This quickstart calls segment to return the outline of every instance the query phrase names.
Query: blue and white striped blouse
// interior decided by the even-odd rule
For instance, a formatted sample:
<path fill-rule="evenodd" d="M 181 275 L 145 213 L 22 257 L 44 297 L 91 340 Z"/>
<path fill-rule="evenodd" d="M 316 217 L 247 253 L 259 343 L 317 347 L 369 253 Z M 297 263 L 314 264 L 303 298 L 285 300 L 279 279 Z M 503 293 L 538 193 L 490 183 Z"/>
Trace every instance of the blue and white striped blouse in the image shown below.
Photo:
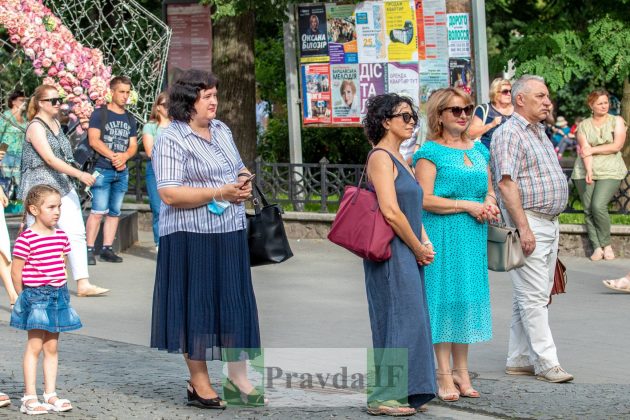
<path fill-rule="evenodd" d="M 158 189 L 170 187 L 184 186 L 202 188 L 218 188 L 225 184 L 237 182 L 237 174 L 245 167 L 233 140 L 231 131 L 224 123 L 215 119 L 210 122 L 211 141 L 206 140 L 196 134 L 187 123 L 176 121 L 172 122 L 156 139 L 152 155 L 152 162 L 155 173 Z M 164 236 L 181 231 L 200 233 L 224 233 L 246 229 L 245 204 L 231 204 L 220 216 L 209 212 L 206 205 L 191 209 L 174 208 L 162 202 L 160 210 L 159 225 L 159 235 Z"/>

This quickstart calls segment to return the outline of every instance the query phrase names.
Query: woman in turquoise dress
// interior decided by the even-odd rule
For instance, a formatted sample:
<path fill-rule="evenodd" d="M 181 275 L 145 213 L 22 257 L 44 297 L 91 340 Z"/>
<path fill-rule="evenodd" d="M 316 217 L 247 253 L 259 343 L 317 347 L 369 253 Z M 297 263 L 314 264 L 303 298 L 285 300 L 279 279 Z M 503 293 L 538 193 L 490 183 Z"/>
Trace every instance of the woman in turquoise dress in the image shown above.
<path fill-rule="evenodd" d="M 429 140 L 414 154 L 413 163 L 416 178 L 424 190 L 423 217 L 426 230 L 436 252 L 434 263 L 425 268 L 427 298 L 429 306 L 432 334 L 437 363 L 438 397 L 445 401 L 457 401 L 460 396 L 478 398 L 479 394 L 472 386 L 468 373 L 468 344 L 485 341 L 492 339 L 492 332 L 487 263 L 487 221 L 495 220 L 499 214 L 489 172 L 489 151 L 483 144 L 469 139 L 466 132 L 474 106 L 470 96 L 458 89 L 448 88 L 434 92 L 427 102 L 427 112 L 429 127 Z"/>
<path fill-rule="evenodd" d="M 19 91 L 14 91 L 9 96 L 7 100 L 8 109 L 3 112 L 2 118 L 0 118 L 0 142 L 9 145 L 6 154 L 2 160 L 1 167 L 0 176 L 8 178 L 14 178 L 16 187 L 20 185 L 21 169 L 21 162 L 22 150 L 27 124 L 25 113 L 26 98 L 23 92 Z M 10 213 L 19 213 L 23 210 L 20 203 L 11 203 L 5 212 Z"/>

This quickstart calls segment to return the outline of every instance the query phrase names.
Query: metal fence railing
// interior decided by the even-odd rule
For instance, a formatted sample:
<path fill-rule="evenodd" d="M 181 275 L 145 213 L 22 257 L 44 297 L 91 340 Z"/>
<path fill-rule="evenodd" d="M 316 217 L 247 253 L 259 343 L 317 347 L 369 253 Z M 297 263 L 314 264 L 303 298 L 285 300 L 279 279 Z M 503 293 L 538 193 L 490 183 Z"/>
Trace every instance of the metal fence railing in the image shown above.
<path fill-rule="evenodd" d="M 303 163 L 299 164 L 287 163 L 264 162 L 261 158 L 257 158 L 253 164 L 249 166 L 256 175 L 255 182 L 270 202 L 278 203 L 292 206 L 294 210 L 308 210 L 322 213 L 335 212 L 339 204 L 346 185 L 357 185 L 360 179 L 363 168 L 363 164 L 331 164 L 326 158 L 322 158 L 318 163 Z M 135 197 L 136 202 L 142 202 L 147 195 L 144 174 L 146 163 L 146 155 L 138 154 L 129 165 L 130 169 L 129 193 Z M 611 213 L 626 214 L 630 211 L 630 175 L 621 184 L 620 189 L 611 202 Z M 582 213 L 579 196 L 576 188 L 570 177 L 572 169 L 566 167 L 564 171 L 569 181 L 569 202 L 565 213 Z"/>

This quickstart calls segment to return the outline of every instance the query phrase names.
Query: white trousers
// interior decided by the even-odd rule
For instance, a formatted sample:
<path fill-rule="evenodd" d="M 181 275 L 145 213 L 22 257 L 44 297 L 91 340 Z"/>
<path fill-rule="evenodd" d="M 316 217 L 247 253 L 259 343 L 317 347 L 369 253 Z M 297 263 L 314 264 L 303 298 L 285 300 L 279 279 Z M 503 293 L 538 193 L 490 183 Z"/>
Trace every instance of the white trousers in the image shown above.
<path fill-rule="evenodd" d="M 533 365 L 537 374 L 553 367 L 559 365 L 556 348 L 549 326 L 547 305 L 552 288 L 559 240 L 559 225 L 557 220 L 550 221 L 527 214 L 527 218 L 531 229 L 536 239 L 536 246 L 534 251 L 526 260 L 526 264 L 522 267 L 509 272 L 513 285 L 513 305 L 507 361 L 506 366 L 511 367 L 520 367 Z"/>
<path fill-rule="evenodd" d="M 73 188 L 69 193 L 62 197 L 61 202 L 61 212 L 57 227 L 68 235 L 71 247 L 71 251 L 68 255 L 68 261 L 74 280 L 77 280 L 89 278 L 87 258 L 86 232 L 79 197 Z M 34 219 L 30 214 L 27 218 L 27 226 L 34 224 Z"/>

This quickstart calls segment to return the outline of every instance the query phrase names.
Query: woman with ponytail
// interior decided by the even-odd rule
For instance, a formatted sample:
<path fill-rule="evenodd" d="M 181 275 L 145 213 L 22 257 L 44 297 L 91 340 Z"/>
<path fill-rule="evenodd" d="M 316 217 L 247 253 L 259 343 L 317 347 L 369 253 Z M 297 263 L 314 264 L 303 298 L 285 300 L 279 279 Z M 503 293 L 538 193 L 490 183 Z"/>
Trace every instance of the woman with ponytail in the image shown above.
<path fill-rule="evenodd" d="M 79 198 L 70 179 L 71 176 L 88 186 L 93 185 L 96 179 L 92 174 L 80 170 L 69 164 L 73 159 L 72 148 L 57 119 L 62 101 L 56 88 L 49 85 L 39 85 L 30 100 L 27 112 L 28 124 L 22 159 L 22 176 L 18 196 L 23 200 L 34 185 L 47 184 L 61 191 L 63 210 L 58 222 L 58 227 L 66 232 L 70 238 L 71 250 L 68 257 L 73 276 L 77 283 L 77 293 L 79 297 L 101 295 L 109 290 L 90 284 L 87 263 L 86 235 Z M 34 222 L 30 217 L 26 219 L 28 226 Z"/>

